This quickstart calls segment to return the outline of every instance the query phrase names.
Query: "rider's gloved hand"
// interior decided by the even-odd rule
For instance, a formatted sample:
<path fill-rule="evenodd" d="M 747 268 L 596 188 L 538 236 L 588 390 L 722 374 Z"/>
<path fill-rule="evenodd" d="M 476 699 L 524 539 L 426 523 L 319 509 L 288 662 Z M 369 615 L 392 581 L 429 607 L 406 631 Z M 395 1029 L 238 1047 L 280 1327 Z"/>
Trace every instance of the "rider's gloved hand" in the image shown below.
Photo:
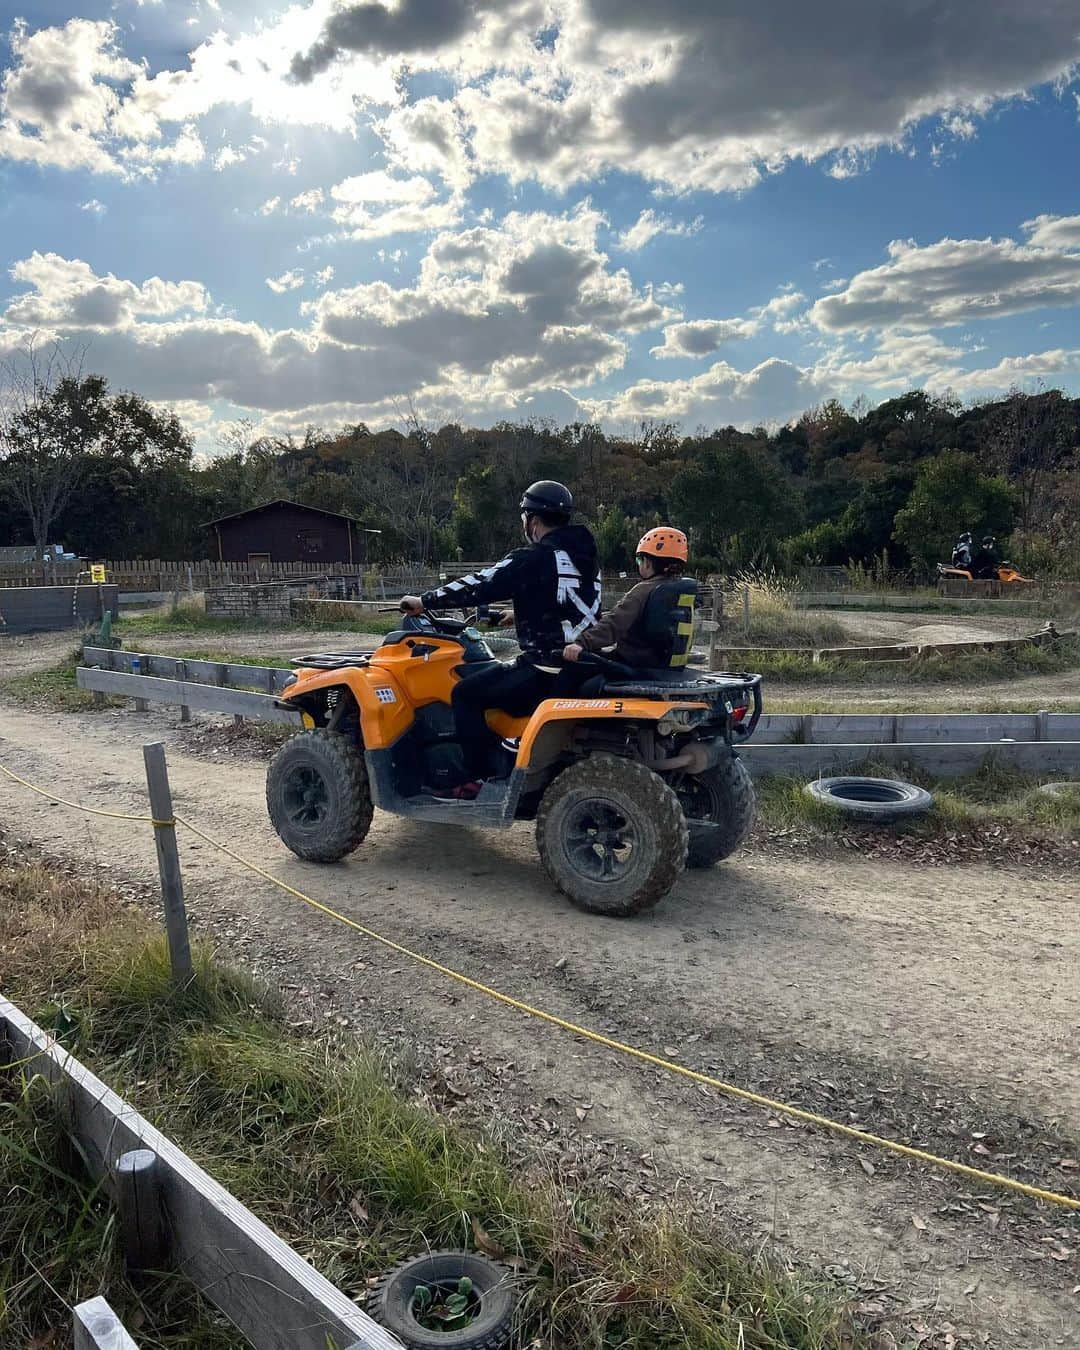
<path fill-rule="evenodd" d="M 404 596 L 401 601 L 401 610 L 406 613 L 417 616 L 423 614 L 423 605 L 420 597 L 416 596 Z"/>
<path fill-rule="evenodd" d="M 585 649 L 580 644 L 572 643 L 565 646 L 563 653 L 564 660 L 572 662 L 577 661 Z"/>

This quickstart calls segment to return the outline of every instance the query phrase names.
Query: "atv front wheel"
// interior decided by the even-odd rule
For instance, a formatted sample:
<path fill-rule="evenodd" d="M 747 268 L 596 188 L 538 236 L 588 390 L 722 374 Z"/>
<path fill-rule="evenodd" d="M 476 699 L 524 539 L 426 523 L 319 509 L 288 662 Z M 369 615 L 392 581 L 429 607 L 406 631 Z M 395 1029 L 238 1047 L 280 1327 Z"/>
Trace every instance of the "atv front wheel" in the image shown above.
<path fill-rule="evenodd" d="M 364 839 L 372 821 L 373 807 L 367 774 L 360 750 L 345 736 L 323 729 L 302 731 L 286 742 L 272 759 L 267 776 L 266 797 L 270 818 L 281 840 L 297 857 L 314 862 L 335 862 L 356 849 Z"/>
<path fill-rule="evenodd" d="M 734 853 L 750 831 L 756 812 L 756 798 L 752 780 L 741 760 L 731 755 L 714 768 L 697 775 L 684 775 L 675 788 L 689 827 L 688 868 L 699 869 L 710 867 Z"/>
<path fill-rule="evenodd" d="M 687 825 L 677 796 L 658 776 L 639 763 L 599 753 L 570 766 L 559 775 L 544 794 L 537 816 L 537 843 L 542 862 L 554 884 L 580 908 L 611 916 L 628 916 L 652 907 L 670 890 L 685 867 L 688 847 Z"/>

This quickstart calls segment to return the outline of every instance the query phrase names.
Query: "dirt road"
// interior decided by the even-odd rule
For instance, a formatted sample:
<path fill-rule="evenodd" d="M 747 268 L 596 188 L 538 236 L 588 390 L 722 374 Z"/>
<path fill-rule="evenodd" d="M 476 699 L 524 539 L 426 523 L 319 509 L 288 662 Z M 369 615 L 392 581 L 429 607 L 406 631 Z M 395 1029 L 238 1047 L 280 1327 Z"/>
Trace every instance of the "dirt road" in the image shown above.
<path fill-rule="evenodd" d="M 528 826 L 502 834 L 417 826 L 381 816 L 360 852 L 334 868 L 303 864 L 284 851 L 269 828 L 263 802 L 264 766 L 246 759 L 193 759 L 183 751 L 184 731 L 169 712 L 34 715 L 0 700 L 0 763 L 85 803 L 123 811 L 144 811 L 141 745 L 159 737 L 168 745 L 177 810 L 290 882 L 383 932 L 528 1001 L 744 1085 L 868 1128 L 1060 1189 L 1075 1183 L 1080 1095 L 1080 887 L 1077 874 L 981 869 L 902 869 L 871 862 L 788 861 L 747 853 L 711 873 L 688 875 L 653 916 L 622 923 L 579 914 L 553 893 L 539 866 Z M 684 1178 L 754 1237 L 771 1237 L 802 1258 L 825 1264 L 867 1303 L 938 1334 L 925 1345 L 943 1345 L 950 1325 L 998 1347 L 1078 1346 L 1080 1220 L 852 1146 L 627 1062 L 447 984 L 298 904 L 196 841 L 181 845 L 191 908 L 197 924 L 323 1016 L 404 1045 L 460 1088 L 477 1112 L 558 1146 L 604 1158 L 622 1185 L 663 1192 Z M 115 877 L 153 879 L 153 847 L 148 828 L 78 816 L 0 779 L 0 821 L 22 837 Z"/>

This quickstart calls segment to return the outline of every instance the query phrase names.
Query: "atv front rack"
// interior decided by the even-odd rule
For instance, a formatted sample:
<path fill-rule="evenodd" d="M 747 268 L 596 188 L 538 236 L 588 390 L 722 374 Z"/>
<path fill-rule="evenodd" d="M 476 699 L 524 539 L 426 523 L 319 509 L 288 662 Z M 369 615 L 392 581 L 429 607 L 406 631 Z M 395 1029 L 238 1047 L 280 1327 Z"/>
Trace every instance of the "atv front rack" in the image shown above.
<path fill-rule="evenodd" d="M 333 670 L 366 666 L 370 661 L 371 652 L 320 653 L 306 655 L 292 659 L 294 667 L 299 667 L 322 670 Z"/>

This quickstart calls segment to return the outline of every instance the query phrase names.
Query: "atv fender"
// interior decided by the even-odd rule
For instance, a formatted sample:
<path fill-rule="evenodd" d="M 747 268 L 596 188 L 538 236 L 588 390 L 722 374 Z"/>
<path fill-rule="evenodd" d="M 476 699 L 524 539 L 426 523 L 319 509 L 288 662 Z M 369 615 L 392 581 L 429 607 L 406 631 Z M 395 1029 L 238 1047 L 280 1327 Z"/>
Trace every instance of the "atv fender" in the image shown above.
<path fill-rule="evenodd" d="M 541 768 L 556 759 L 566 745 L 576 725 L 586 722 L 613 720 L 658 722 L 674 708 L 708 711 L 709 704 L 695 701 L 672 702 L 632 698 L 548 699 L 541 703 L 530 719 L 522 735 L 516 763 L 519 769 Z"/>

